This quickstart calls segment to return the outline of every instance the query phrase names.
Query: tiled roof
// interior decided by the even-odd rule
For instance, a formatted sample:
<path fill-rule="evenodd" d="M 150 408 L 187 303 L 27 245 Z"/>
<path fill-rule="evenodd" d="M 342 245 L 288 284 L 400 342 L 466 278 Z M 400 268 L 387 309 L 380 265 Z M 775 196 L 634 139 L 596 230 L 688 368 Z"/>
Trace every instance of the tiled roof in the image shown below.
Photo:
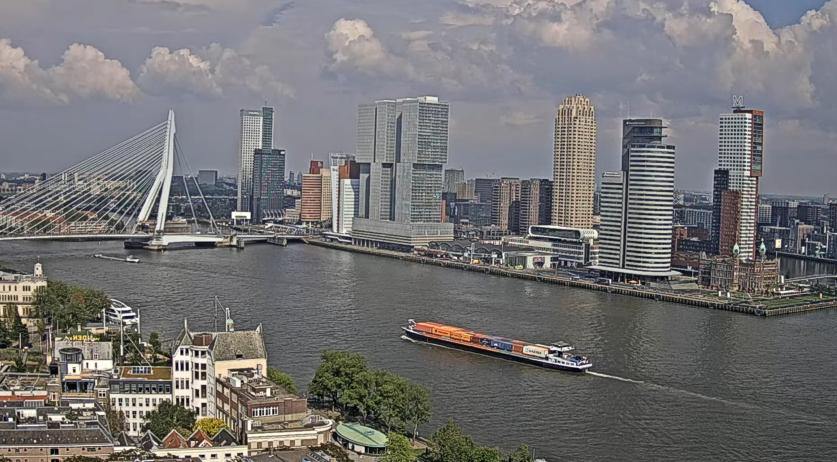
<path fill-rule="evenodd" d="M 74 444 L 78 444 L 108 446 L 112 446 L 113 442 L 105 433 L 101 428 L 81 429 L 66 429 L 42 428 L 36 429 L 26 428 L 28 429 L 4 430 L 0 430 L 0 446 L 48 446 Z"/>
<path fill-rule="evenodd" d="M 255 359 L 266 358 L 266 351 L 264 342 L 261 331 L 261 325 L 256 330 L 248 331 L 221 332 L 217 333 L 214 341 L 211 346 L 213 357 L 215 361 L 225 361 L 239 359 Z"/>
<path fill-rule="evenodd" d="M 213 446 L 229 446 L 236 445 L 237 443 L 236 439 L 232 433 L 226 428 L 221 428 L 212 438 Z"/>

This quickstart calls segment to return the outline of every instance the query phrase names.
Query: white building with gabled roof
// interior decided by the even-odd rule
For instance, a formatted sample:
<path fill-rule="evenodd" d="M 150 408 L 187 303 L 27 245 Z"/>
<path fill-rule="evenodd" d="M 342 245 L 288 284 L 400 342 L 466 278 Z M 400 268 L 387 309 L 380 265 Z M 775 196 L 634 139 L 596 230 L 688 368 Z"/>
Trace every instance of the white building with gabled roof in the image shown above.
<path fill-rule="evenodd" d="M 187 320 L 184 319 L 184 326 L 172 353 L 172 392 L 174 403 L 192 409 L 201 417 L 216 417 L 215 406 L 215 379 L 219 377 L 227 377 L 230 370 L 250 368 L 259 370 L 266 374 L 267 368 L 267 359 L 261 323 L 254 330 L 244 331 L 235 331 L 232 322 L 228 320 L 226 330 L 221 332 L 194 332 L 189 330 Z"/>

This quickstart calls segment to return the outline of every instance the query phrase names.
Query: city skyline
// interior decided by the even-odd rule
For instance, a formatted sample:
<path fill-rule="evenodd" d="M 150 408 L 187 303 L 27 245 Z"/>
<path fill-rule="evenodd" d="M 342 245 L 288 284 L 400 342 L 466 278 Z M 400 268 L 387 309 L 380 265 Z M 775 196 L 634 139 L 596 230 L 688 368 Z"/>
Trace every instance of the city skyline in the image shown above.
<path fill-rule="evenodd" d="M 648 23 L 660 60 L 653 73 L 646 58 L 609 77 L 586 78 L 610 72 L 591 53 L 617 57 L 607 36 L 628 38 L 605 21 L 620 18 L 623 12 L 588 12 L 581 6 L 573 7 L 579 21 L 593 21 L 592 33 L 579 37 L 587 47 L 568 51 L 543 37 L 521 36 L 518 44 L 491 40 L 488 33 L 502 27 L 501 17 L 513 14 L 509 8 L 474 5 L 415 5 L 414 16 L 424 21 L 407 26 L 397 16 L 391 24 L 374 16 L 359 16 L 340 2 L 326 2 L 334 13 L 325 19 L 303 4 L 277 9 L 256 2 L 229 18 L 250 32 L 217 32 L 206 26 L 228 12 L 220 5 L 195 1 L 178 10 L 165 12 L 161 5 L 143 1 L 125 27 L 140 17 L 164 32 L 155 36 L 137 30 L 135 43 L 104 42 L 104 21 L 90 17 L 86 33 L 57 32 L 49 36 L 27 36 L 27 21 L 45 13 L 33 5 L 9 30 L 3 45 L 15 63 L 29 63 L 20 80 L 0 76 L 0 94 L 6 103 L 0 114 L 0 133 L 7 142 L 1 153 L 9 170 L 50 170 L 51 162 L 69 165 L 116 141 L 169 106 L 189 117 L 191 124 L 180 128 L 192 165 L 234 172 L 234 110 L 267 102 L 285 115 L 277 126 L 277 138 L 288 151 L 289 170 L 300 171 L 311 153 L 346 152 L 353 146 L 354 107 L 360 102 L 402 94 L 442 94 L 458 108 L 451 115 L 450 168 L 463 167 L 473 176 L 545 177 L 550 155 L 551 114 L 561 97 L 579 92 L 589 95 L 598 108 L 600 153 L 615 151 L 619 143 L 618 126 L 623 115 L 666 117 L 676 129 L 671 135 L 685 163 L 677 178 L 678 188 L 710 190 L 713 175 L 682 174 L 713 162 L 717 115 L 729 108 L 731 94 L 745 95 L 745 104 L 762 108 L 771 115 L 766 143 L 773 154 L 763 182 L 763 193 L 816 194 L 831 192 L 826 171 L 834 135 L 828 132 L 833 95 L 824 81 L 831 61 L 821 51 L 834 25 L 834 1 L 799 21 L 791 20 L 820 5 L 770 6 L 768 2 L 752 2 L 757 11 L 739 2 L 719 1 L 714 12 L 694 1 L 683 12 L 671 6 L 647 13 L 658 19 Z M 469 43 L 486 45 L 478 55 L 466 54 L 450 73 L 472 65 L 471 73 L 448 75 L 440 66 L 425 66 L 428 52 L 419 45 L 440 45 L 440 58 L 459 56 Z M 709 72 L 697 82 L 678 73 L 671 64 L 690 56 L 708 65 Z M 546 68 L 520 66 L 510 55 L 528 56 L 535 51 L 568 69 L 557 75 Z M 113 72 L 113 80 L 86 82 L 81 63 Z M 683 32 L 701 24 L 716 28 L 718 39 L 699 47 L 701 29 L 693 37 Z M 198 17 L 192 37 L 171 36 L 184 17 Z M 36 147 L 30 141 L 31 125 L 54 134 Z M 294 54 L 283 44 L 295 34 L 305 38 L 306 48 Z M 761 40 L 768 55 L 761 61 L 753 62 L 751 40 Z M 747 78 L 747 67 L 727 67 L 737 62 L 765 72 L 755 80 Z M 304 58 L 312 62 L 291 71 L 279 64 Z M 608 156 L 596 173 L 618 168 Z M 13 18 L 19 6 L 5 4 L 3 17 Z M 567 26 L 555 15 L 545 14 L 545 23 Z M 741 75 L 719 82 L 722 68 Z M 801 50 L 793 53 L 787 50 L 791 38 L 797 38 Z M 358 51 L 368 45 L 369 62 L 359 61 Z M 511 81 L 489 73 L 513 70 Z M 759 11 L 772 21 L 781 9 L 782 22 L 765 23 Z M 404 62 L 413 64 L 406 76 L 398 71 Z M 200 63 L 193 74 L 183 63 Z M 472 30 L 476 37 L 466 41 L 465 30 Z M 440 31 L 430 40 L 427 31 Z M 515 156 L 503 155 L 514 147 Z M 267 56 L 266 48 L 279 51 Z M 392 26 L 403 26 L 401 35 Z"/>

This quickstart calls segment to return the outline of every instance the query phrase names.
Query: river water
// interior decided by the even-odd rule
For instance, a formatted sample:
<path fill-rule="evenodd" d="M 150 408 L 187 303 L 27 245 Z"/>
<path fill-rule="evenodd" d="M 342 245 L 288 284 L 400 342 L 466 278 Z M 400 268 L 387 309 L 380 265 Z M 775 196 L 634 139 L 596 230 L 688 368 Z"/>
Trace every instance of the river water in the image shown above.
<path fill-rule="evenodd" d="M 351 349 L 365 355 L 373 367 L 388 369 L 427 386 L 432 392 L 433 418 L 425 433 L 453 418 L 480 443 L 508 449 L 525 442 L 550 460 L 837 460 L 837 310 L 768 319 L 434 267 L 316 247 L 253 245 L 244 250 L 216 249 L 140 253 L 142 264 L 129 264 L 90 258 L 93 253 L 125 255 L 120 243 L 0 242 L 0 263 L 25 271 L 39 257 L 49 277 L 95 286 L 141 310 L 144 331 L 158 330 L 168 339 L 177 335 L 186 316 L 192 329 L 213 327 L 212 297 L 217 296 L 229 307 L 238 328 L 252 328 L 262 322 L 271 365 L 289 372 L 303 388 L 312 378 L 322 349 Z M 541 369 L 452 350 L 409 343 L 399 339 L 399 327 L 409 318 L 438 321 L 530 341 L 570 340 L 593 360 L 595 373 L 580 375 Z"/>

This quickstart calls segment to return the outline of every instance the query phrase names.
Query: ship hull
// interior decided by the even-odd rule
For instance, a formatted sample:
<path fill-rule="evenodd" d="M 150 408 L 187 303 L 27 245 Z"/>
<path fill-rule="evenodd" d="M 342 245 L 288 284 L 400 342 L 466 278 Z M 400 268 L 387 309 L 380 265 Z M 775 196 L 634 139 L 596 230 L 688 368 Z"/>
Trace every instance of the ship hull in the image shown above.
<path fill-rule="evenodd" d="M 460 350 L 522 363 L 550 369 L 556 369 L 571 372 L 582 373 L 591 366 L 581 367 L 571 367 L 551 362 L 534 357 L 529 357 L 508 352 L 492 348 L 487 348 L 472 344 L 448 340 L 423 333 L 406 328 L 402 328 L 405 336 L 411 340 Z"/>

